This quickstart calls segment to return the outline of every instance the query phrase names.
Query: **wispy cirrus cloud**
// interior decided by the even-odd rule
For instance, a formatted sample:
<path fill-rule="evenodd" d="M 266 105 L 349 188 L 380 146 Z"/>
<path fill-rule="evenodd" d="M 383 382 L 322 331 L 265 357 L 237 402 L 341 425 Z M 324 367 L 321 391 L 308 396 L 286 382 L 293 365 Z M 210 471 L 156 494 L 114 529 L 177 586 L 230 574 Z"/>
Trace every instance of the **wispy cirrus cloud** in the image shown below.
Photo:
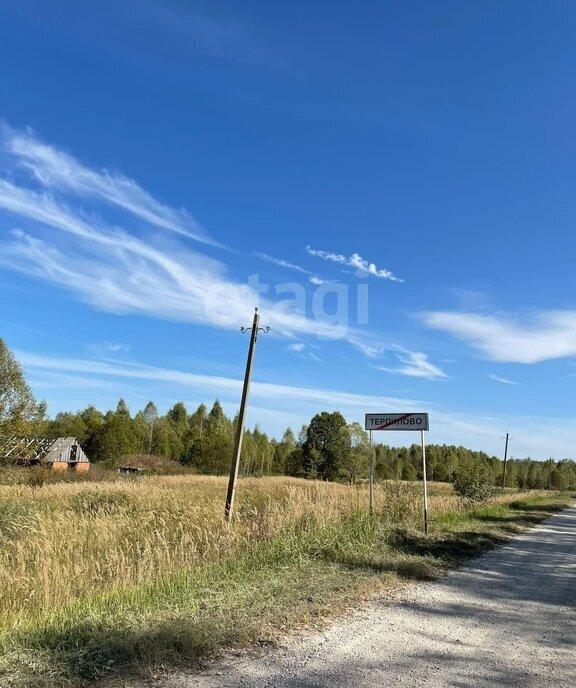
<path fill-rule="evenodd" d="M 305 350 L 305 344 L 301 342 L 296 342 L 298 343 L 293 343 L 288 345 L 287 348 L 288 351 L 297 352 L 301 352 Z"/>
<path fill-rule="evenodd" d="M 277 258 L 274 257 L 262 252 L 254 252 L 254 255 L 265 261 L 283 268 L 294 271 L 299 272 L 306 275 L 311 274 L 309 271 L 298 265 L 286 260 Z"/>
<path fill-rule="evenodd" d="M 223 262 L 200 252 L 200 244 L 215 244 L 185 211 L 176 211 L 160 203 L 133 181 L 121 175 L 90 169 L 59 149 L 43 143 L 29 131 L 21 132 L 5 127 L 0 140 L 0 150 L 4 174 L 0 174 L 0 231 L 6 238 L 0 242 L 0 266 L 53 284 L 98 309 L 119 314 L 134 313 L 153 317 L 227 328 L 244 325 L 254 306 L 259 306 L 276 334 L 291 336 L 304 335 L 330 339 L 363 338 L 348 322 L 306 317 L 305 313 L 286 308 L 286 302 L 267 300 L 252 286 L 231 279 Z M 195 249 L 189 246 L 188 239 L 195 240 Z"/>
<path fill-rule="evenodd" d="M 494 374 L 490 374 L 489 379 L 496 382 L 504 384 L 517 386 L 519 383 L 512 380 L 508 378 Z"/>
<path fill-rule="evenodd" d="M 317 362 L 322 362 L 322 359 L 310 349 L 307 345 L 302 342 L 298 342 L 287 345 L 287 350 L 297 355 L 299 358 L 313 360 Z"/>
<path fill-rule="evenodd" d="M 126 362 L 120 363 L 98 360 L 49 357 L 18 350 L 18 359 L 26 369 L 32 373 L 36 371 L 49 371 L 77 375 L 84 374 L 90 376 L 145 380 L 153 382 L 175 383 L 201 389 L 214 394 L 224 394 L 231 393 L 236 401 L 242 387 L 242 380 L 228 377 L 191 373 L 179 370 Z M 363 395 L 335 390 L 253 381 L 251 385 L 251 397 L 268 400 L 310 402 L 336 406 L 340 403 L 349 406 L 363 408 L 367 405 L 397 408 L 414 409 L 420 402 L 383 396 Z"/>
<path fill-rule="evenodd" d="M 438 366 L 431 362 L 428 355 L 422 352 L 412 351 L 398 345 L 382 343 L 368 340 L 357 340 L 352 337 L 349 342 L 368 358 L 374 361 L 381 358 L 385 355 L 393 355 L 400 365 L 392 366 L 385 366 L 374 363 L 370 366 L 384 372 L 431 380 L 436 380 L 448 378 L 447 374 Z"/>
<path fill-rule="evenodd" d="M 309 282 L 314 285 L 316 286 L 320 286 L 326 284 L 330 284 L 332 280 L 327 280 L 322 278 L 315 275 L 313 275 L 309 277 Z"/>
<path fill-rule="evenodd" d="M 357 270 L 360 274 L 373 276 L 382 279 L 399 282 L 404 282 L 404 280 L 395 276 L 391 271 L 383 268 L 378 268 L 374 263 L 364 259 L 357 252 L 348 257 L 332 252 L 310 248 L 309 244 L 306 248 L 308 255 L 320 258 L 343 266 L 347 266 Z"/>
<path fill-rule="evenodd" d="M 494 361 L 532 364 L 550 360 L 576 357 L 576 310 L 557 310 L 553 311 L 542 311 L 526 316 L 460 312 L 426 312 L 419 317 L 428 327 L 444 331 L 468 343 L 487 358 Z"/>
<path fill-rule="evenodd" d="M 115 342 L 105 341 L 103 342 L 94 343 L 89 345 L 87 350 L 94 355 L 119 354 L 124 354 L 130 352 L 130 345 L 120 342 Z"/>
<path fill-rule="evenodd" d="M 358 338 L 351 338 L 350 342 L 354 347 L 368 358 L 376 358 L 384 353 L 387 349 L 387 347 L 381 344 L 375 343 L 371 341 L 356 339 Z"/>
<path fill-rule="evenodd" d="M 297 272 L 308 276 L 308 281 L 313 285 L 318 286 L 330 283 L 330 280 L 323 279 L 314 273 L 306 269 L 299 265 L 284 259 L 277 258 L 262 252 L 254 252 L 254 255 L 265 261 L 283 268 Z"/>
<path fill-rule="evenodd" d="M 428 355 L 421 352 L 416 352 L 400 349 L 396 346 L 397 352 L 395 354 L 400 364 L 394 367 L 374 366 L 377 369 L 385 372 L 404 375 L 410 377 L 420 378 L 430 380 L 437 380 L 444 379 L 448 377 L 442 369 L 428 360 Z"/>
<path fill-rule="evenodd" d="M 0 129 L 0 135 L 3 149 L 8 155 L 13 167 L 25 169 L 38 183 L 44 190 L 71 195 L 76 198 L 93 199 L 115 206 L 150 224 L 205 243 L 216 243 L 193 217 L 183 209 L 176 210 L 160 202 L 143 189 L 133 180 L 121 174 L 104 169 L 98 170 L 90 169 L 65 152 L 38 139 L 30 130 L 18 131 L 3 125 Z M 14 188 L 9 193 L 14 194 Z"/>

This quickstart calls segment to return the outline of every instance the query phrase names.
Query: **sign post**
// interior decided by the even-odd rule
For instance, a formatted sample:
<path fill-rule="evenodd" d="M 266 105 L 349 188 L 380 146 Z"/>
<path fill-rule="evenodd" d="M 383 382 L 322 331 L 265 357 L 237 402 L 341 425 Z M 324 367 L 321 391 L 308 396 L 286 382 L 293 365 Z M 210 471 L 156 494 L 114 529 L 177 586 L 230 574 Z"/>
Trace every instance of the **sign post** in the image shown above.
<path fill-rule="evenodd" d="M 424 526 L 424 533 L 428 535 L 428 506 L 426 460 L 424 432 L 429 430 L 429 419 L 427 413 L 409 413 L 399 414 L 384 413 L 380 414 L 365 414 L 365 428 L 370 434 L 370 457 L 369 490 L 369 510 L 371 515 L 373 510 L 373 475 L 374 469 L 372 432 L 377 431 L 420 431 L 423 469 Z"/>
<path fill-rule="evenodd" d="M 371 516 L 373 512 L 373 485 L 374 463 L 373 446 L 372 429 L 369 433 L 370 438 L 369 471 L 369 512 Z"/>
<path fill-rule="evenodd" d="M 423 464 L 423 486 L 424 508 L 424 529 L 425 535 L 428 535 L 428 509 L 427 486 L 427 479 L 426 460 L 425 445 L 424 432 L 422 429 L 421 433 L 422 462 Z"/>

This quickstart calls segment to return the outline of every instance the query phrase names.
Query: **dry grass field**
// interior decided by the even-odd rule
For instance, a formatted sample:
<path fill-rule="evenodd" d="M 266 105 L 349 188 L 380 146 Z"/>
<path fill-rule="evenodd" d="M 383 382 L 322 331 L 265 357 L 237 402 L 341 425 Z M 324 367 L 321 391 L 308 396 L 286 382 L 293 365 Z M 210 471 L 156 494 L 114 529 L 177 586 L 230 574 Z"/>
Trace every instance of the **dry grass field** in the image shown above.
<path fill-rule="evenodd" d="M 226 479 L 196 476 L 159 476 L 98 483 L 59 483 L 37 488 L 19 485 L 0 485 L 0 685 L 74 685 L 109 674 L 121 674 L 134 665 L 150 667 L 193 660 L 219 647 L 254 640 L 350 604 L 367 595 L 398 584 L 402 579 L 428 577 L 460 557 L 492 542 L 505 533 L 538 519 L 566 500 L 548 493 L 521 496 L 506 493 L 485 506 L 471 510 L 445 483 L 430 484 L 431 537 L 426 541 L 420 534 L 422 514 L 421 485 L 393 481 L 376 486 L 374 519 L 366 515 L 367 488 L 286 478 L 242 479 L 239 485 L 236 518 L 230 527 L 222 519 Z"/>

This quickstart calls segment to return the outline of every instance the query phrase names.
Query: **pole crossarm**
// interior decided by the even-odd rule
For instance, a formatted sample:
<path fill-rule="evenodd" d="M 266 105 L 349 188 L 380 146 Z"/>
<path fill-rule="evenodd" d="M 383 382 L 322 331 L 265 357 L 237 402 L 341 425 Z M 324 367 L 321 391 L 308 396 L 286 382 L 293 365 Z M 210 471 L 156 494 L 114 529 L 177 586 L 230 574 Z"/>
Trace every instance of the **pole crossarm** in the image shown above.
<path fill-rule="evenodd" d="M 269 333 L 271 329 L 268 325 L 264 327 L 259 327 L 257 328 L 257 332 L 261 331 L 265 333 Z M 251 332 L 253 331 L 253 327 L 241 327 L 240 329 L 242 333 L 245 333 L 249 331 Z"/>

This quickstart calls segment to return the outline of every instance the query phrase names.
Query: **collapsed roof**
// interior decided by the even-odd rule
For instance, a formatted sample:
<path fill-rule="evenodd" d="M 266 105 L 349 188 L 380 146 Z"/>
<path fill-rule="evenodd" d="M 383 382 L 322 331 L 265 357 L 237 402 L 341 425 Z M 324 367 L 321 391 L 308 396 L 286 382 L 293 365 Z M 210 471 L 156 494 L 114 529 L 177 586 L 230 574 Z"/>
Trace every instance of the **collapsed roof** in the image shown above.
<path fill-rule="evenodd" d="M 60 462 L 73 463 L 90 463 L 76 437 L 47 438 L 29 437 L 16 437 L 0 439 L 0 460 L 14 464 L 25 465 Z"/>

